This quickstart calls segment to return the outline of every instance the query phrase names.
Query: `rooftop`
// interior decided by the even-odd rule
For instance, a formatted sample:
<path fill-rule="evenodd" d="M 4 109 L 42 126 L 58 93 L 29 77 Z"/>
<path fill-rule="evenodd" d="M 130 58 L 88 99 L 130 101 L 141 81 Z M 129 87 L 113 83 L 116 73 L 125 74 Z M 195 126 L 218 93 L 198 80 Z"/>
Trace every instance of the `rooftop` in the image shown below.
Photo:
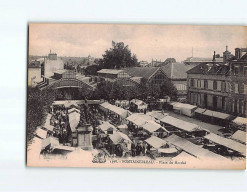
<path fill-rule="evenodd" d="M 110 74 L 118 74 L 122 72 L 123 72 L 123 70 L 113 69 L 102 69 L 98 71 L 97 72 L 97 73 L 101 73 Z"/>
<path fill-rule="evenodd" d="M 186 72 L 192 68 L 190 65 L 185 65 L 184 63 L 174 62 L 176 63 L 172 62 L 162 67 L 162 69 L 165 73 L 169 79 L 187 79 L 187 74 Z"/>
<path fill-rule="evenodd" d="M 161 67 L 132 67 L 130 68 L 126 68 L 124 69 L 126 73 L 128 73 L 130 76 L 135 77 L 140 77 L 148 79 Z"/>
<path fill-rule="evenodd" d="M 196 57 L 191 57 L 187 58 L 184 62 L 212 62 L 212 58 L 208 58 Z M 221 58 L 215 58 L 216 62 L 223 62 L 223 58 L 219 57 Z"/>
<path fill-rule="evenodd" d="M 221 63 L 202 63 L 198 65 L 191 69 L 186 72 L 189 74 L 202 74 L 221 75 L 228 74 L 229 72 L 229 66 L 225 65 Z"/>

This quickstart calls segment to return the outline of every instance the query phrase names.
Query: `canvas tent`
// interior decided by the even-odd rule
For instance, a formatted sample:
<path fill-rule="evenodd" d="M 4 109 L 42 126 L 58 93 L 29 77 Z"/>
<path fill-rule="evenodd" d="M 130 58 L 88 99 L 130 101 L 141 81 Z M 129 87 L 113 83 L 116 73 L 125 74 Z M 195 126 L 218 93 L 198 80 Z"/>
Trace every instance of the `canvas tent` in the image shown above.
<path fill-rule="evenodd" d="M 39 127 L 38 126 L 35 132 L 35 135 L 42 139 L 45 139 L 47 136 L 47 131 L 42 129 Z"/>
<path fill-rule="evenodd" d="M 166 144 L 166 140 L 165 142 L 164 140 L 159 138 L 155 136 L 151 136 L 151 137 L 145 140 L 145 142 L 152 146 L 153 147 L 157 149 L 158 149 L 164 145 Z"/>
<path fill-rule="evenodd" d="M 68 114 L 69 114 L 73 112 L 81 113 L 79 112 L 81 111 L 76 108 L 72 108 L 68 110 Z"/>
<path fill-rule="evenodd" d="M 146 114 L 154 118 L 155 119 L 159 120 L 163 118 L 169 114 L 165 113 L 164 114 L 160 112 L 158 112 L 152 111 L 154 112 L 149 112 Z"/>
<path fill-rule="evenodd" d="M 187 104 L 176 102 L 174 102 L 170 105 L 172 105 L 174 110 L 178 110 L 180 113 L 190 117 L 193 117 L 195 113 L 195 111 L 197 108 L 198 107 L 193 105 Z"/>
<path fill-rule="evenodd" d="M 80 119 L 80 114 L 76 112 L 73 112 L 68 115 L 69 119 L 69 122 L 72 133 L 73 132 L 75 131 L 77 126 L 78 126 Z"/>
<path fill-rule="evenodd" d="M 202 119 L 203 115 L 203 113 L 207 110 L 202 108 L 197 108 L 195 111 L 195 117 L 199 119 Z"/>
<path fill-rule="evenodd" d="M 43 126 L 43 128 L 47 129 L 45 130 L 53 131 L 53 127 L 54 128 L 51 124 L 50 126 L 50 122 L 52 115 L 48 113 L 45 123 Z"/>
<path fill-rule="evenodd" d="M 217 154 L 214 153 L 208 150 L 204 149 L 200 146 L 196 145 L 189 141 L 174 134 L 165 139 L 165 141 L 177 147 L 178 147 L 188 153 L 200 159 L 211 158 L 222 160 L 226 160 L 226 158 Z"/>
<path fill-rule="evenodd" d="M 107 132 L 111 130 L 112 131 L 116 131 L 116 130 L 115 126 L 114 126 L 108 122 L 102 122 L 104 123 L 100 125 L 99 128 L 104 132 L 107 134 Z"/>
<path fill-rule="evenodd" d="M 230 120 L 234 117 L 232 115 L 224 113 L 208 110 L 207 110 L 202 113 L 203 117 L 202 117 L 205 121 L 209 122 L 216 123 L 219 125 L 224 126 L 228 124 L 229 124 Z"/>
<path fill-rule="evenodd" d="M 103 102 L 105 103 L 100 104 L 100 106 L 104 111 L 108 111 L 112 113 L 116 114 L 122 118 L 126 118 L 127 117 L 129 113 L 128 110 L 126 110 L 122 108 L 111 104 L 107 102 Z"/>
<path fill-rule="evenodd" d="M 138 110 L 142 110 L 147 109 L 147 107 L 148 105 L 144 102 L 142 100 L 134 99 L 133 99 L 129 102 L 131 103 L 135 105 L 136 105 L 137 109 Z"/>
<path fill-rule="evenodd" d="M 233 139 L 241 143 L 246 144 L 246 140 L 247 134 L 246 132 L 239 130 L 235 132 L 231 137 L 231 139 Z"/>
<path fill-rule="evenodd" d="M 171 116 L 165 116 L 164 118 L 160 120 L 162 122 L 166 124 L 168 124 L 179 129 L 189 132 L 193 132 L 201 129 L 200 128 L 199 126 L 192 123 L 181 120 Z"/>
<path fill-rule="evenodd" d="M 147 123 L 143 125 L 143 129 L 144 129 L 149 132 L 152 133 L 158 130 L 162 130 L 168 132 L 166 129 L 157 123 L 153 121 L 148 121 Z"/>
<path fill-rule="evenodd" d="M 50 146 L 50 148 L 55 148 L 55 146 L 59 145 L 59 142 L 57 138 L 53 137 L 49 137 L 45 139 L 44 139 L 42 143 L 42 149 L 47 148 L 45 147 Z"/>
<path fill-rule="evenodd" d="M 120 132 L 114 131 L 113 134 L 112 133 L 109 137 L 115 145 L 118 144 L 124 140 L 128 142 L 128 143 L 132 143 L 132 142 L 128 136 Z"/>
<path fill-rule="evenodd" d="M 232 122 L 240 126 L 246 126 L 247 124 L 247 118 L 240 117 L 236 117 Z"/>
<path fill-rule="evenodd" d="M 183 151 L 181 153 L 176 156 L 177 157 L 172 158 L 173 161 L 180 160 L 188 160 L 192 159 L 195 160 L 196 158 L 196 157 L 187 153 Z"/>
<path fill-rule="evenodd" d="M 144 119 L 141 118 L 143 117 L 139 117 L 141 116 L 137 114 L 134 114 L 130 115 L 130 116 L 126 118 L 126 120 L 138 126 L 139 127 L 141 127 L 146 123 L 148 122 Z"/>
<path fill-rule="evenodd" d="M 219 136 L 213 133 L 211 133 L 207 135 L 203 138 L 205 138 L 215 143 L 223 146 L 232 150 L 236 151 L 245 156 L 246 156 L 246 145 L 235 141 L 234 140 Z"/>

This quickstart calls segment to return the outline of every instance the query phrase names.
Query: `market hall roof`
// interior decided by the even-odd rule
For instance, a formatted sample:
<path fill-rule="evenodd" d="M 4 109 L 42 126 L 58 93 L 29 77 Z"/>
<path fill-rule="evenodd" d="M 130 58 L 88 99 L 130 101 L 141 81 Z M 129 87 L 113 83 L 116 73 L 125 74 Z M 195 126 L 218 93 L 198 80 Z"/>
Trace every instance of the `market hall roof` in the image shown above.
<path fill-rule="evenodd" d="M 140 77 L 148 79 L 150 79 L 152 75 L 154 75 L 158 70 L 162 70 L 164 73 L 165 75 L 165 72 L 159 67 L 129 67 L 131 68 L 126 68 L 124 69 L 126 73 L 128 73 L 130 76 L 135 77 Z"/>
<path fill-rule="evenodd" d="M 161 67 L 162 69 L 165 73 L 169 79 L 187 79 L 187 73 L 186 73 L 189 69 L 193 68 L 189 65 L 185 65 L 184 63 L 180 63 L 177 62 L 173 63 L 169 63 L 166 65 Z"/>

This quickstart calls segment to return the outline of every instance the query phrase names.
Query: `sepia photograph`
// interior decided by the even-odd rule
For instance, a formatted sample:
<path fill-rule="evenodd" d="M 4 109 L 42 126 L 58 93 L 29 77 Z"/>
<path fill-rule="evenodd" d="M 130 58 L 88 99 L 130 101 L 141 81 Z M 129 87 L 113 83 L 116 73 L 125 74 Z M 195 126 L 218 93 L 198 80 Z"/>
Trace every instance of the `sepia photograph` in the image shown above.
<path fill-rule="evenodd" d="M 28 167 L 70 167 L 135 168 L 190 169 L 246 169 L 247 84 L 247 28 L 243 26 L 199 25 L 121 24 L 39 23 L 28 23 L 28 30 L 27 91 L 26 132 L 26 163 Z"/>

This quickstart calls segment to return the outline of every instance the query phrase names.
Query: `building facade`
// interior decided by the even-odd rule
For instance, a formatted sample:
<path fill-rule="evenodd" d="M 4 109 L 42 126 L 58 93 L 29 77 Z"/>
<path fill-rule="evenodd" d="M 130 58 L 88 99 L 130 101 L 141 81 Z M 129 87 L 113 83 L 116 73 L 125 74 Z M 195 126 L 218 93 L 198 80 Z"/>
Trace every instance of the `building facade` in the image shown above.
<path fill-rule="evenodd" d="M 211 63 L 202 63 L 188 71 L 187 72 L 187 82 L 188 88 L 187 101 L 192 104 L 196 105 L 200 107 L 227 113 L 232 114 L 238 116 L 246 116 L 246 105 L 247 83 L 246 77 L 247 73 L 247 54 L 243 55 L 241 54 L 247 51 L 247 49 L 241 49 L 237 48 L 234 57 L 226 51 L 227 56 L 225 57 L 223 63 L 215 62 L 215 57 Z"/>
<path fill-rule="evenodd" d="M 166 74 L 170 81 L 173 83 L 177 90 L 178 94 L 178 101 L 186 101 L 187 95 L 187 71 L 192 68 L 190 65 L 186 65 L 183 63 L 175 62 L 171 62 L 161 67 L 162 69 Z"/>

